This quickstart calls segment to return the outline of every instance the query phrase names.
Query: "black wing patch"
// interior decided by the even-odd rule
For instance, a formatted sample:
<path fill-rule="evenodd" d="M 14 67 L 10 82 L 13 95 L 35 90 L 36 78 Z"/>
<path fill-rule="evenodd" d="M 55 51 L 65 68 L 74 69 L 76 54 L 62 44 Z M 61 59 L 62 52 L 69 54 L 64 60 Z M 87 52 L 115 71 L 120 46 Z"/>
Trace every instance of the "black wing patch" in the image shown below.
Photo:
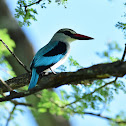
<path fill-rule="evenodd" d="M 30 66 L 31 71 L 34 65 L 34 60 L 33 60 Z"/>
<path fill-rule="evenodd" d="M 36 72 L 39 74 L 45 70 L 49 68 L 55 64 L 53 64 L 46 66 L 42 66 L 36 67 Z"/>
<path fill-rule="evenodd" d="M 63 42 L 59 42 L 57 46 L 56 46 L 51 50 L 42 56 L 46 56 L 44 57 L 48 56 L 47 57 L 51 56 L 55 56 L 59 54 L 65 54 L 67 49 L 67 45 Z"/>

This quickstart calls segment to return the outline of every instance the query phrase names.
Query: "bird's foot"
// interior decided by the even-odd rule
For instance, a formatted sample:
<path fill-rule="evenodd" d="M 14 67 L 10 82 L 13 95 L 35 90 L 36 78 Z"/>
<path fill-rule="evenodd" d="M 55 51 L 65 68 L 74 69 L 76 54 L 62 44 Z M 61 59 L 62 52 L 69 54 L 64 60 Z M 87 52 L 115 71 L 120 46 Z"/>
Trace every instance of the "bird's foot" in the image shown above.
<path fill-rule="evenodd" d="M 52 73 L 56 75 L 56 72 L 54 71 L 50 68 L 50 69 L 52 72 Z"/>
<path fill-rule="evenodd" d="M 17 92 L 13 90 L 14 91 L 10 91 L 10 95 L 14 95 L 18 93 L 19 92 Z"/>

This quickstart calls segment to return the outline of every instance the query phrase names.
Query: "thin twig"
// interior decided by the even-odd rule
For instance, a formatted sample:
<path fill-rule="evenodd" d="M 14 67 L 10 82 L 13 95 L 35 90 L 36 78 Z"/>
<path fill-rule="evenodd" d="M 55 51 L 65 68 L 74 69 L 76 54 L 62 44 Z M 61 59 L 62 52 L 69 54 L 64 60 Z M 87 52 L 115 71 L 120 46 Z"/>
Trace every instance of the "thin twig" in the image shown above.
<path fill-rule="evenodd" d="M 9 101 L 15 105 L 20 105 L 24 106 L 33 107 L 33 105 L 28 103 L 20 102 L 19 102 L 15 100 L 11 100 Z M 5 97 L 7 96 L 3 93 L 0 94 L 4 97 Z"/>
<path fill-rule="evenodd" d="M 114 83 L 117 79 L 114 79 L 113 81 L 106 83 L 102 86 L 101 86 L 98 88 L 97 88 L 93 91 L 88 94 L 84 95 L 80 98 L 79 98 L 76 100 L 70 103 L 60 107 L 63 108 L 73 104 L 81 100 L 90 95 L 91 95 L 104 87 L 105 87 L 110 84 Z"/>
<path fill-rule="evenodd" d="M 7 126 L 9 125 L 9 121 L 10 121 L 13 114 L 15 110 L 17 105 L 21 105 L 31 107 L 33 107 L 32 104 L 24 103 L 19 102 L 15 100 L 10 100 L 10 102 L 14 104 L 14 106 L 11 112 L 10 113 L 10 114 L 7 120 L 6 125 Z M 0 94 L 5 97 L 6 95 L 2 93 Z"/>
<path fill-rule="evenodd" d="M 125 61 L 124 60 L 126 53 L 126 45 L 125 43 L 125 47 L 123 55 L 121 61 Z"/>
<path fill-rule="evenodd" d="M 86 115 L 91 115 L 99 117 L 107 120 L 112 121 L 119 124 L 126 124 L 126 121 L 121 120 L 123 121 L 121 121 L 110 117 L 104 116 L 100 114 L 93 113 L 89 112 L 81 112 Z M 78 113 L 79 112 L 73 111 L 74 113 Z"/>
<path fill-rule="evenodd" d="M 32 104 L 19 102 L 15 100 L 11 100 L 11 102 L 15 105 L 20 105 L 24 106 L 33 107 L 33 105 Z"/>
<path fill-rule="evenodd" d="M 24 5 L 25 6 L 20 5 L 20 7 L 25 7 L 25 9 L 28 7 L 32 6 L 33 5 L 38 4 L 43 0 L 39 0 L 30 4 Z M 27 10 L 25 10 L 25 11 L 26 11 Z"/>
<path fill-rule="evenodd" d="M 9 48 L 1 38 L 0 40 L 3 44 L 8 50 L 15 58 L 22 67 L 23 65 L 23 67 L 29 74 L 30 72 L 27 68 L 19 59 Z"/>
<path fill-rule="evenodd" d="M 11 111 L 6 123 L 6 126 L 8 126 L 12 116 L 16 108 L 16 106 L 15 104 L 12 110 L 13 111 Z"/>
<path fill-rule="evenodd" d="M 4 81 L 3 80 L 0 76 L 0 81 L 7 87 L 9 91 L 13 91 L 13 89 Z"/>

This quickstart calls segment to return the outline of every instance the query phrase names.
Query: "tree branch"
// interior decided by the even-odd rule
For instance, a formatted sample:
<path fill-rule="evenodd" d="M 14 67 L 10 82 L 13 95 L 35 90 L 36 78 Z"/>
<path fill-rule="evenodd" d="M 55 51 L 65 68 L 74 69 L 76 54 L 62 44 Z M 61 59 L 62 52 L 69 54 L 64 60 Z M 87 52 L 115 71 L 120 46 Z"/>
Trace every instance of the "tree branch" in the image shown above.
<path fill-rule="evenodd" d="M 0 76 L 0 80 L 3 84 L 4 85 L 8 88 L 8 91 L 13 91 L 13 89 L 4 81 L 3 80 Z"/>
<path fill-rule="evenodd" d="M 126 53 L 126 45 L 125 43 L 125 48 L 123 54 L 121 61 L 125 61 L 124 60 Z"/>
<path fill-rule="evenodd" d="M 33 90 L 16 93 L 13 93 L 5 97 L 0 98 L 0 102 L 5 101 L 12 100 L 10 99 L 24 97 L 37 92 L 43 89 L 51 88 L 55 88 L 61 86 L 61 85 L 70 84 L 85 84 L 83 83 L 87 80 L 91 80 L 102 79 L 109 78 L 113 76 L 114 77 L 123 77 L 126 73 L 126 62 L 118 61 L 117 62 L 102 64 L 100 64 L 94 65 L 88 68 L 84 68 L 79 70 L 75 72 L 65 72 L 59 73 L 56 75 L 52 74 L 52 73 L 47 76 L 47 75 L 42 77 L 42 79 L 39 79 L 39 85 L 32 89 Z M 6 81 L 5 81 L 12 89 L 16 89 L 29 84 L 30 79 L 30 75 L 28 72 L 17 77 L 15 77 Z M 8 90 L 0 81 L 0 88 L 1 92 L 7 92 Z"/>
<path fill-rule="evenodd" d="M 15 104 L 12 110 L 13 111 L 11 111 L 6 123 L 6 126 L 8 126 L 12 116 L 16 108 L 16 106 Z"/>
<path fill-rule="evenodd" d="M 20 102 L 19 102 L 15 100 L 11 100 L 12 103 L 17 106 L 18 105 L 26 106 L 31 107 L 33 107 L 33 105 L 28 103 Z"/>
<path fill-rule="evenodd" d="M 83 99 L 90 95 L 90 96 L 99 90 L 105 87 L 110 84 L 115 83 L 117 79 L 117 76 L 114 81 L 109 81 L 111 82 L 106 83 L 102 86 L 101 86 L 98 88 L 97 88 L 93 91 L 85 95 L 84 95 L 76 100 L 67 104 L 66 103 L 63 107 L 62 105 L 61 108 L 64 108 L 77 102 L 78 102 Z"/>
<path fill-rule="evenodd" d="M 29 74 L 30 72 L 27 68 L 19 59 L 9 48 L 1 38 L 0 40 L 3 44 L 14 57 L 21 66 L 23 66 L 23 67 Z"/>
<path fill-rule="evenodd" d="M 43 0 L 39 0 L 37 1 L 32 3 L 24 6 L 20 6 L 22 7 L 26 7 L 26 8 L 36 4 L 38 4 Z"/>
<path fill-rule="evenodd" d="M 107 120 L 112 121 L 116 123 L 121 124 L 121 123 L 126 124 L 126 121 L 120 121 L 116 119 L 110 117 L 104 116 L 100 114 L 93 113 L 89 112 L 82 112 L 86 115 L 91 115 L 99 117 Z M 79 112 L 75 112 L 73 113 L 77 113 Z"/>

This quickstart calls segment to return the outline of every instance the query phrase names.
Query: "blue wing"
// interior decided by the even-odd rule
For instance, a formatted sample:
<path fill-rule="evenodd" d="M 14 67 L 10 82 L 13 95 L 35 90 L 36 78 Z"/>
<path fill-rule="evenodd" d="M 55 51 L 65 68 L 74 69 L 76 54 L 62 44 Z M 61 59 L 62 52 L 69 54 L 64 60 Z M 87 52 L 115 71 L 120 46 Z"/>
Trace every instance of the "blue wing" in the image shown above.
<path fill-rule="evenodd" d="M 33 66 L 35 68 L 36 68 L 38 73 L 39 73 L 50 67 L 56 63 L 61 59 L 62 59 L 67 52 L 67 47 L 65 43 L 61 42 L 52 42 L 54 43 L 50 43 L 48 44 L 44 47 L 39 50 L 35 56 L 33 60 L 31 66 L 31 70 Z"/>
<path fill-rule="evenodd" d="M 40 73 L 49 68 L 59 61 L 64 57 L 67 52 L 67 45 L 65 43 L 61 42 L 52 42 L 48 44 L 39 50 L 34 57 L 30 67 L 32 71 L 32 74 L 28 90 L 32 89 L 33 88 L 34 88 L 37 83 L 39 76 Z"/>

